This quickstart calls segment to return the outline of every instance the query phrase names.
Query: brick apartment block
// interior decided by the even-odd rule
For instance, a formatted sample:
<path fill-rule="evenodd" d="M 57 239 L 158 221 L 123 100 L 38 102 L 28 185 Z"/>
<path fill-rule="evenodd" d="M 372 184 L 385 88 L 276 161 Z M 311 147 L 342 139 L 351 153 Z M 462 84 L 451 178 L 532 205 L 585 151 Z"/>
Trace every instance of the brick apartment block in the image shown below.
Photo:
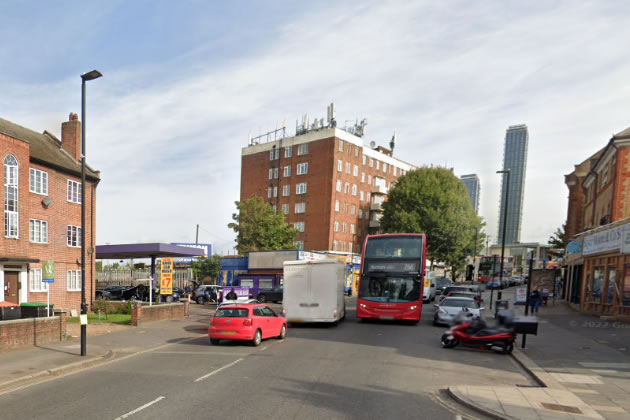
<path fill-rule="evenodd" d="M 242 149 L 241 176 L 241 201 L 255 195 L 263 197 L 279 212 L 284 212 L 288 223 L 303 231 L 296 236 L 296 244 L 299 248 L 317 251 L 359 252 L 366 234 L 379 231 L 382 212 L 382 203 L 390 186 L 403 174 L 415 167 L 393 157 L 391 151 L 382 147 L 372 148 L 363 145 L 363 139 L 336 127 L 327 127 L 310 131 L 303 134 L 264 143 L 252 144 Z"/>
<path fill-rule="evenodd" d="M 81 125 L 76 114 L 70 113 L 69 121 L 63 122 L 61 141 L 49 132 L 38 133 L 0 118 L 0 158 L 4 169 L 0 174 L 4 188 L 0 198 L 0 207 L 4 211 L 0 237 L 0 301 L 16 302 L 47 302 L 46 285 L 41 282 L 42 262 L 48 260 L 55 261 L 54 283 L 50 283 L 50 302 L 57 308 L 80 309 L 81 257 L 80 237 L 81 217 L 80 191 L 81 177 Z M 86 302 L 91 302 L 94 297 L 94 274 L 95 268 L 94 247 L 96 188 L 100 180 L 98 172 L 86 166 Z"/>

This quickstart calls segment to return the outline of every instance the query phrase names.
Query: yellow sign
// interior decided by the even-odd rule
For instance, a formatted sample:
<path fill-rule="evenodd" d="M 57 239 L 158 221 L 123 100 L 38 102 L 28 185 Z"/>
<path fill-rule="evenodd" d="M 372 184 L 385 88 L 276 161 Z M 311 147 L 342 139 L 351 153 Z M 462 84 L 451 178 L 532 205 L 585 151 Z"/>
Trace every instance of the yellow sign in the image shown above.
<path fill-rule="evenodd" d="M 431 280 L 429 279 L 425 279 L 424 282 L 424 287 L 426 288 L 430 288 L 431 284 Z"/>
<path fill-rule="evenodd" d="M 173 270 L 174 266 L 173 263 L 173 258 L 161 258 L 161 276 L 160 295 L 172 295 L 173 291 Z"/>

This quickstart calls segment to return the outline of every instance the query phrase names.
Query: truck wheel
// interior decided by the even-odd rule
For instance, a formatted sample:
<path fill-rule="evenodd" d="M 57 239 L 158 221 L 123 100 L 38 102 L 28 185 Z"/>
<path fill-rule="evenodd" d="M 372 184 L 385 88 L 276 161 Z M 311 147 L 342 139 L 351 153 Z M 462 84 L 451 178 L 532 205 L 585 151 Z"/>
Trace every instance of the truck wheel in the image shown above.
<path fill-rule="evenodd" d="M 265 303 L 266 302 L 266 298 L 265 294 L 259 294 L 257 300 L 262 303 Z"/>

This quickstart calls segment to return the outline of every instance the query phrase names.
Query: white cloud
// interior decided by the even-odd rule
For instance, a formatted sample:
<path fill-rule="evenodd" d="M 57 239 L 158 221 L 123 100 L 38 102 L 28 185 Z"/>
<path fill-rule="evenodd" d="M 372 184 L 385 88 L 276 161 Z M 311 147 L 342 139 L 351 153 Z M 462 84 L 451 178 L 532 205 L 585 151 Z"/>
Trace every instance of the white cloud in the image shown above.
<path fill-rule="evenodd" d="M 98 193 L 98 243 L 149 240 L 172 241 L 192 240 L 197 222 L 203 227 L 201 242 L 214 241 L 215 247 L 226 252 L 234 235 L 227 229 L 240 189 L 240 153 L 250 129 L 254 135 L 273 129 L 285 118 L 290 129 L 301 113 L 322 117 L 329 101 L 336 101 L 338 121 L 368 117 L 367 138 L 385 144 L 395 129 L 398 134 L 397 155 L 416 165 L 435 163 L 454 167 L 457 174 L 476 173 L 481 177 L 481 212 L 488 224 L 488 234 L 496 236 L 500 182 L 504 134 L 507 126 L 526 122 L 531 130 L 521 239 L 544 241 L 566 219 L 567 191 L 562 176 L 604 144 L 612 133 L 630 126 L 626 105 L 630 97 L 626 79 L 630 65 L 624 58 L 630 31 L 622 12 L 609 5 L 563 3 L 529 6 L 519 3 L 458 3 L 374 2 L 368 6 L 334 5 L 294 18 L 274 32 L 274 38 L 246 56 L 220 61 L 205 55 L 204 40 L 161 66 L 137 64 L 109 69 L 104 78 L 88 84 L 88 162 L 103 173 Z M 13 85 L 0 101 L 8 119 L 37 130 L 59 131 L 59 120 L 79 108 L 80 96 L 78 76 L 47 85 Z"/>

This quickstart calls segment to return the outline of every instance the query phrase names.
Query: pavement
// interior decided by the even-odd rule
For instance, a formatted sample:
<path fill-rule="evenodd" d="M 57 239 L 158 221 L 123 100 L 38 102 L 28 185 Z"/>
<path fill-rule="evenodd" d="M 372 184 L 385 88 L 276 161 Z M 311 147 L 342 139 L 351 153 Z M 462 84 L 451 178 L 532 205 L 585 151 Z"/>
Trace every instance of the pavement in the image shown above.
<path fill-rule="evenodd" d="M 630 419 L 630 358 L 628 352 L 630 345 L 629 323 L 602 321 L 597 317 L 581 314 L 575 311 L 564 301 L 551 302 L 545 307 L 541 307 L 538 314 L 539 326 L 537 336 L 527 335 L 526 348 L 515 348 L 512 356 L 535 380 L 540 386 L 529 387 L 517 386 L 485 386 L 467 385 L 451 386 L 448 390 L 449 395 L 461 403 L 493 418 L 506 419 Z M 512 306 L 513 289 L 503 290 L 503 298 L 509 302 L 516 315 L 524 313 L 524 306 Z M 517 340 L 519 347 L 523 346 L 520 335 Z M 489 305 L 489 299 L 485 295 L 484 304 Z"/>
<path fill-rule="evenodd" d="M 180 320 L 173 320 L 150 323 L 137 328 L 131 326 L 124 329 L 117 328 L 115 332 L 90 337 L 92 325 L 88 325 L 88 333 L 86 349 L 86 356 L 81 356 L 80 336 L 61 342 L 0 352 L 0 395 L 37 382 L 45 381 L 60 375 L 82 370 L 113 360 L 119 359 L 174 343 L 194 339 L 207 332 L 208 324 L 208 310 L 194 309 L 197 305 L 191 305 L 191 318 Z"/>

